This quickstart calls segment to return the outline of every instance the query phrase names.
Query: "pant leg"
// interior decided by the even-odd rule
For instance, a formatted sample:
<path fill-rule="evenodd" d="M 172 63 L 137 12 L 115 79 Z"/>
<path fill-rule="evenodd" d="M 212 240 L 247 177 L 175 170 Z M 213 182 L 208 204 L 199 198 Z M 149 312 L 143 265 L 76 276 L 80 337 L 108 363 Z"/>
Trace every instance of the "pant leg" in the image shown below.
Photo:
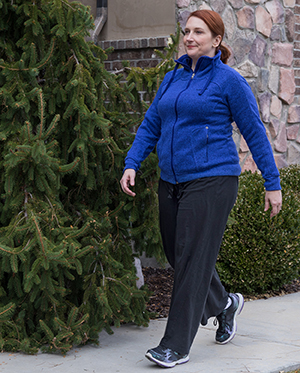
<path fill-rule="evenodd" d="M 208 317 L 219 314 L 226 304 L 228 295 L 221 283 L 215 271 L 215 265 L 228 216 L 236 198 L 238 181 L 236 177 L 228 176 L 199 179 L 176 186 L 177 198 L 177 210 L 174 245 L 174 283 L 169 316 L 164 336 L 161 341 L 162 346 L 171 348 L 180 353 L 188 353 L 201 321 L 205 323 Z M 161 212 L 167 217 L 170 213 Z M 172 248 L 168 247 L 166 251 L 170 252 Z M 162 221 L 165 216 L 161 216 Z"/>
<path fill-rule="evenodd" d="M 160 179 L 159 184 L 158 196 L 159 200 L 159 206 L 160 228 L 162 239 L 164 251 L 168 261 L 170 265 L 174 268 L 175 262 L 175 242 L 177 219 L 178 201 L 177 196 L 178 186 L 165 182 Z"/>

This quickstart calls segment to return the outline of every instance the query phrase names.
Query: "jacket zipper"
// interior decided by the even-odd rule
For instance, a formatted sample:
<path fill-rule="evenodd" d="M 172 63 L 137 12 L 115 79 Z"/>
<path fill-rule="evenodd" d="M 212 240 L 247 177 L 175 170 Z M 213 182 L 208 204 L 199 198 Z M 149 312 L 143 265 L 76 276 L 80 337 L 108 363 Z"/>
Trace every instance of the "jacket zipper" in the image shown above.
<path fill-rule="evenodd" d="M 209 127 L 207 125 L 206 127 L 206 162 L 208 162 L 208 131 Z"/>
<path fill-rule="evenodd" d="M 173 151 L 173 145 L 175 126 L 177 122 L 178 118 L 177 104 L 180 96 L 181 96 L 182 93 L 188 89 L 195 75 L 195 72 L 193 72 L 186 88 L 179 93 L 176 99 L 175 104 L 176 119 L 173 125 L 172 129 L 171 148 L 171 164 L 172 172 L 173 172 L 176 184 L 178 184 L 177 177 L 176 179 L 176 174 L 174 169 L 173 156 L 174 152 Z"/>

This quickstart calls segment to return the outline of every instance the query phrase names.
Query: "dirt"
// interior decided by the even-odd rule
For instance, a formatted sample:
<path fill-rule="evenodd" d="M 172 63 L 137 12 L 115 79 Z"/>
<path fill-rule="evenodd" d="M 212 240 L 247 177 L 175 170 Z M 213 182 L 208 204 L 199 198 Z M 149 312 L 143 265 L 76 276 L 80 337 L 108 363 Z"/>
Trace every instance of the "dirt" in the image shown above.
<path fill-rule="evenodd" d="M 144 279 L 151 293 L 150 298 L 147 305 L 147 310 L 152 314 L 151 317 L 154 318 L 164 318 L 168 316 L 169 309 L 170 305 L 173 282 L 173 276 L 174 272 L 172 268 L 163 269 L 159 268 L 148 267 L 144 267 L 143 270 Z M 271 291 L 266 293 L 253 296 L 248 295 L 244 295 L 245 301 L 260 299 L 265 299 L 276 296 L 281 296 L 287 294 L 295 293 L 300 291 L 300 279 L 292 281 L 290 284 L 285 285 L 278 291 Z"/>

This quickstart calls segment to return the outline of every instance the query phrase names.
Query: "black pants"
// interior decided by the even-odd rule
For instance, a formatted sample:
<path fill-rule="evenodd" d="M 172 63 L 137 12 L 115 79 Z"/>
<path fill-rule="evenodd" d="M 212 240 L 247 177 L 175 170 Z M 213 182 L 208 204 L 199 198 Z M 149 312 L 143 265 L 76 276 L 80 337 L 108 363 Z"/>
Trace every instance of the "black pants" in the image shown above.
<path fill-rule="evenodd" d="M 200 324 L 206 325 L 208 318 L 218 315 L 226 306 L 228 295 L 221 283 L 215 268 L 217 258 L 228 216 L 235 202 L 238 188 L 238 177 L 232 176 L 219 176 L 198 179 L 176 185 L 160 180 L 159 189 L 160 226 L 164 249 L 169 262 L 174 269 L 174 282 L 171 303 L 168 320 L 164 336 L 161 341 L 160 345 L 174 350 L 182 354 L 188 353 Z"/>

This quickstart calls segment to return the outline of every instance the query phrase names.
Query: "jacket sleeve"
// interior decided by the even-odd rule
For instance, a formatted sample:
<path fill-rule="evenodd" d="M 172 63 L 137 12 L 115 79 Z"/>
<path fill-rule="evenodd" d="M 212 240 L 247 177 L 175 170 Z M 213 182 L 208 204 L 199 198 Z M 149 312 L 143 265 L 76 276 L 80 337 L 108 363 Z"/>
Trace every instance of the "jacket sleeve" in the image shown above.
<path fill-rule="evenodd" d="M 261 120 L 255 98 L 250 87 L 244 78 L 236 73 L 232 78 L 226 90 L 226 97 L 231 113 L 233 119 L 236 123 L 241 133 L 245 139 L 255 162 L 261 172 L 265 181 L 264 186 L 268 191 L 281 189 L 280 182 L 279 172 L 275 163 L 274 157 L 271 145 L 268 139 L 265 128 Z"/>
<path fill-rule="evenodd" d="M 139 127 L 134 140 L 132 146 L 128 152 L 125 161 L 125 165 L 124 170 L 129 168 L 133 169 L 137 171 L 140 167 L 142 161 L 151 153 L 160 137 L 161 129 L 161 120 L 158 111 L 158 104 L 160 96 L 170 77 L 168 73 L 165 78 L 161 84 L 155 97 L 152 103 L 146 113 L 143 121 Z"/>

